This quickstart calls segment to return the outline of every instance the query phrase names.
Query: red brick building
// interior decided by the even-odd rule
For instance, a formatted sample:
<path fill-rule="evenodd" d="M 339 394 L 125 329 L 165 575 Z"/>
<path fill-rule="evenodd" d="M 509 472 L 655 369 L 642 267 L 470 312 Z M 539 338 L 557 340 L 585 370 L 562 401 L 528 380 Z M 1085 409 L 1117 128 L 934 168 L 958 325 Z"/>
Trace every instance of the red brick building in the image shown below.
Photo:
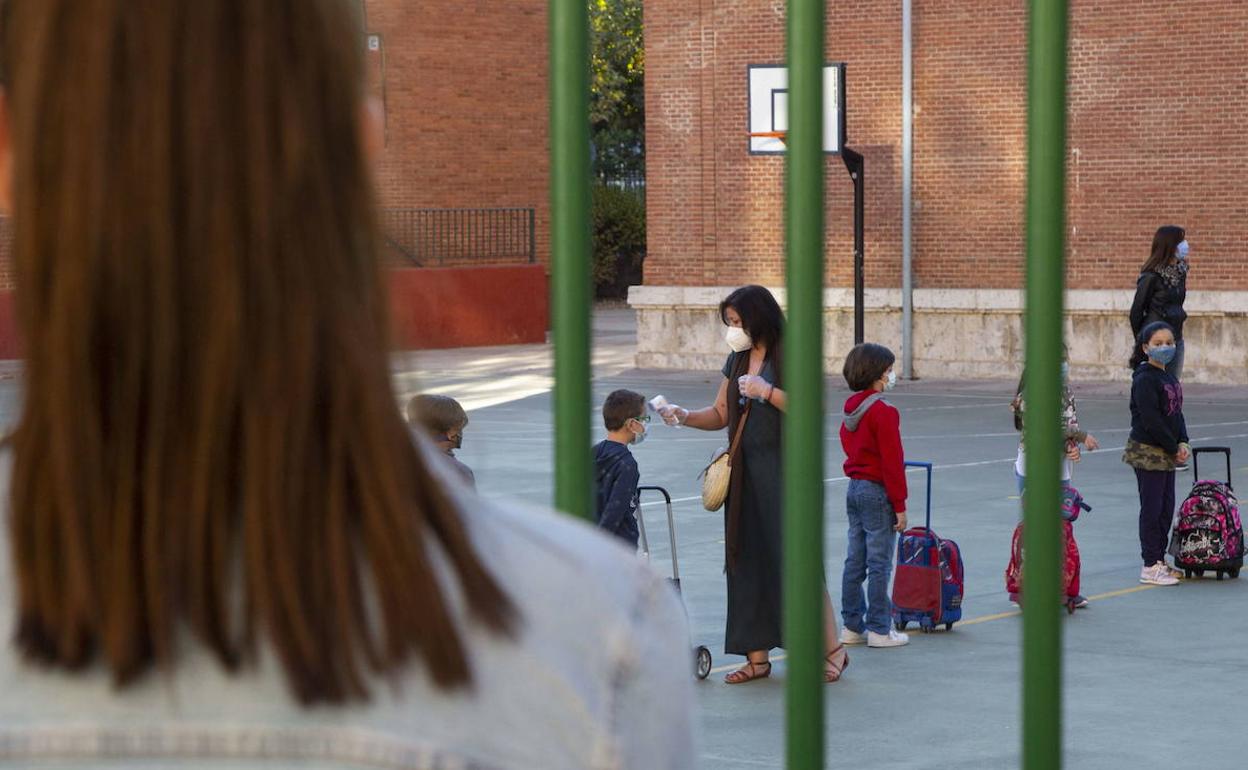
<path fill-rule="evenodd" d="M 362 0 L 371 88 L 385 108 L 386 146 L 378 176 L 382 208 L 535 208 L 538 261 L 548 263 L 547 26 L 546 3 L 542 0 L 514 0 L 503 4 L 481 0 Z"/>
<path fill-rule="evenodd" d="M 384 223 L 392 236 L 388 263 L 399 269 L 392 283 L 397 343 L 405 348 L 543 341 L 547 324 L 545 266 L 549 260 L 547 45 L 545 0 L 511 0 L 505 3 L 480 0 L 355 0 L 363 26 L 360 42 L 367 54 L 370 91 L 383 106 L 386 141 L 377 176 Z M 0 224 L 0 358 L 17 355 L 10 309 L 11 272 L 5 247 L 7 222 Z M 418 275 L 406 275 L 401 268 L 415 264 L 408 254 L 425 261 Z M 473 209 L 472 213 L 409 212 L 413 209 Z"/>
<path fill-rule="evenodd" d="M 1130 345 L 1125 310 L 1154 231 L 1160 224 L 1183 224 L 1192 243 L 1187 369 L 1193 379 L 1243 382 L 1248 365 L 1248 156 L 1239 128 L 1248 122 L 1248 5 L 1240 0 L 1192 0 L 1186 3 L 1076 2 L 1071 9 L 1068 163 L 1068 331 L 1076 377 L 1126 376 L 1120 363 Z M 648 246 L 645 286 L 631 295 L 641 317 L 640 364 L 719 366 L 722 346 L 709 306 L 725 288 L 748 282 L 783 284 L 783 157 L 747 154 L 747 65 L 783 62 L 785 7 L 779 0 L 650 0 L 646 3 Z M 1025 158 L 1026 4 L 1019 0 L 913 0 L 914 129 L 913 250 L 915 373 L 924 377 L 1008 374 L 1022 357 L 1020 332 Z M 902 118 L 901 1 L 850 0 L 828 4 L 827 60 L 847 63 L 847 143 L 866 157 L 867 336 L 895 346 L 900 342 Z M 839 157 L 827 157 L 828 356 L 835 369 L 852 338 L 848 312 L 852 246 L 852 187 Z"/>
<path fill-rule="evenodd" d="M 383 105 L 386 141 L 377 176 L 383 225 L 389 231 L 391 264 L 402 266 L 411 254 L 425 260 L 419 274 L 397 275 L 392 283 L 398 342 L 402 347 L 437 347 L 543 341 L 548 323 L 545 266 L 549 261 L 547 42 L 546 3 L 542 0 L 514 0 L 503 3 L 480 0 L 360 0 L 371 92 Z M 410 209 L 470 209 L 479 211 L 411 214 Z M 520 264 L 531 255 L 535 265 Z"/>

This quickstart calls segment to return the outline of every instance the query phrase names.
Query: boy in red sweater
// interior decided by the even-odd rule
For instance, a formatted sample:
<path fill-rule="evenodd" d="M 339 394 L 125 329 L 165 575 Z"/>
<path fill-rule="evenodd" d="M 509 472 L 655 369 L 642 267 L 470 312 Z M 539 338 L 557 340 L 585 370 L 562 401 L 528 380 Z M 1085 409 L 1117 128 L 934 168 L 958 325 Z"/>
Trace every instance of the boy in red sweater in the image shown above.
<path fill-rule="evenodd" d="M 888 348 L 871 342 L 855 346 L 847 356 L 842 372 L 850 388 L 856 391 L 845 403 L 840 439 L 847 458 L 843 468 L 849 479 L 847 505 L 849 540 L 842 587 L 843 644 L 865 644 L 879 648 L 907 645 L 909 636 L 894 629 L 891 620 L 892 608 L 888 590 L 897 533 L 905 530 L 907 489 L 897 409 L 882 399 L 882 392 L 895 384 L 894 355 Z M 863 590 L 864 580 L 868 584 L 865 598 Z"/>

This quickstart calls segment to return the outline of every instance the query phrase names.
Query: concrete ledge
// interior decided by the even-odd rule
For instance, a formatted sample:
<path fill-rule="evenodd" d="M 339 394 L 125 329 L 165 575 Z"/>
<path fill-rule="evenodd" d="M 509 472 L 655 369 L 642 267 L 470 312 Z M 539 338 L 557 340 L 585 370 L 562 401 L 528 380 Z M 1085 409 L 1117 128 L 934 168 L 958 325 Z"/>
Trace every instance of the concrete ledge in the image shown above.
<path fill-rule="evenodd" d="M 1020 289 L 915 289 L 913 293 L 914 309 L 934 311 L 981 311 L 1022 312 L 1024 308 L 1024 292 Z M 720 301 L 737 287 L 634 286 L 629 289 L 628 303 L 636 309 L 664 307 L 671 308 L 717 308 Z M 1067 289 L 1065 298 L 1066 312 L 1103 314 L 1110 312 L 1128 313 L 1134 296 L 1134 290 L 1091 290 Z M 1248 315 L 1248 291 L 1228 292 L 1196 290 L 1188 292 L 1186 307 L 1190 315 Z M 901 308 L 901 293 L 899 289 L 867 288 L 864 292 L 866 309 L 891 310 Z M 825 288 L 824 293 L 825 308 L 853 307 L 853 289 Z M 779 287 L 768 287 L 783 307 L 787 302 L 786 290 Z"/>
<path fill-rule="evenodd" d="M 976 378 L 1017 376 L 1023 359 L 1022 320 L 1024 298 L 1022 290 L 960 289 L 915 289 L 913 334 L 915 375 L 928 378 Z M 649 368 L 718 370 L 727 353 L 718 316 L 718 303 L 736 287 L 637 286 L 630 289 L 629 302 L 638 314 L 638 365 Z M 1191 291 L 1187 300 L 1185 381 L 1222 384 L 1248 383 L 1248 292 Z M 1065 328 L 1074 380 L 1128 380 L 1126 360 L 1133 345 L 1127 317 L 1133 295 L 1132 290 L 1067 290 Z M 824 289 L 826 369 L 837 374 L 853 338 L 853 293 L 849 288 Z M 898 289 L 867 289 L 864 295 L 866 338 L 900 350 L 901 293 Z M 786 299 L 784 289 L 770 288 L 783 307 Z"/>

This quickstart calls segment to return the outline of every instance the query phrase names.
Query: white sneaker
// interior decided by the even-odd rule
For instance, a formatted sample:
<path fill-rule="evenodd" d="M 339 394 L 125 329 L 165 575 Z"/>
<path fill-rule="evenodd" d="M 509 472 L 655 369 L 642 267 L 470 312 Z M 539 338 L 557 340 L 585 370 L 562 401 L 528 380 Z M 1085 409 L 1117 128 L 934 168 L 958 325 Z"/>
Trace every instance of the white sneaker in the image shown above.
<path fill-rule="evenodd" d="M 889 629 L 889 633 L 886 635 L 869 631 L 867 635 L 868 638 L 867 643 L 868 647 L 877 648 L 884 648 L 904 646 L 909 643 L 909 638 L 908 634 Z"/>
<path fill-rule="evenodd" d="M 848 628 L 843 628 L 841 632 L 840 639 L 841 643 L 847 645 L 860 645 L 867 642 L 867 634 L 854 631 Z"/>
<path fill-rule="evenodd" d="M 1170 565 L 1163 560 L 1157 563 L 1169 575 L 1177 579 L 1181 579 L 1185 576 L 1182 571 L 1175 568 Z"/>
<path fill-rule="evenodd" d="M 1142 568 L 1141 574 L 1139 580 L 1140 583 L 1162 586 L 1170 586 L 1179 584 L 1178 579 L 1169 574 L 1165 566 L 1156 564 L 1154 565 Z"/>

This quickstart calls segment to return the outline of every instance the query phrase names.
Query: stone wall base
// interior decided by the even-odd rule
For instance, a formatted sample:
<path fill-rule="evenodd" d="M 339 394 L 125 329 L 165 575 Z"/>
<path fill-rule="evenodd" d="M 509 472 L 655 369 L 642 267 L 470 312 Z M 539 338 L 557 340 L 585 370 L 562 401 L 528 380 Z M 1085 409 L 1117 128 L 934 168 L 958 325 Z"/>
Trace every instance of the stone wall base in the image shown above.
<path fill-rule="evenodd" d="M 933 379 L 1017 377 L 1021 369 L 1023 354 L 1022 322 L 1023 296 L 1022 290 L 920 289 L 913 292 L 914 376 Z M 630 290 L 629 303 L 637 312 L 638 366 L 643 368 L 719 370 L 728 352 L 718 316 L 718 303 L 733 287 L 634 286 Z M 1196 383 L 1248 384 L 1248 292 L 1189 291 L 1186 304 L 1184 380 Z M 1133 295 L 1131 291 L 1073 289 L 1067 291 L 1065 333 L 1070 352 L 1071 377 L 1075 380 L 1129 380 L 1126 364 L 1132 345 L 1128 314 Z M 825 367 L 830 374 L 840 374 L 844 355 L 853 345 L 853 295 L 849 289 L 825 289 Z M 865 294 L 865 339 L 884 344 L 900 355 L 901 329 L 901 292 L 894 289 L 868 289 Z M 785 305 L 784 290 L 772 288 L 780 304 Z"/>

